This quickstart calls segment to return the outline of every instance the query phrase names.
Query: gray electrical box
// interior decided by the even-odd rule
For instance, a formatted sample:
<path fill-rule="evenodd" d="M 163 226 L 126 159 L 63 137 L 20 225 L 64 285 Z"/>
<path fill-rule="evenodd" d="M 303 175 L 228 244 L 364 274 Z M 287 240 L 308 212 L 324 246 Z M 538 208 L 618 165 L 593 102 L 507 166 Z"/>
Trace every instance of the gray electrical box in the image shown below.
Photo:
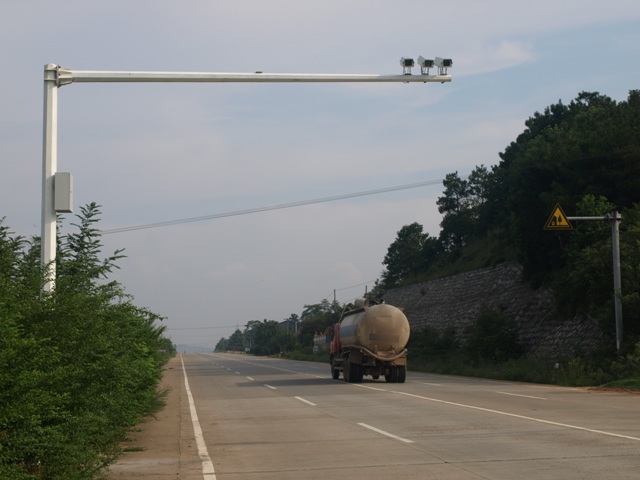
<path fill-rule="evenodd" d="M 54 208 L 57 213 L 72 213 L 73 209 L 73 178 L 71 173 L 67 172 L 56 172 L 54 179 Z"/>

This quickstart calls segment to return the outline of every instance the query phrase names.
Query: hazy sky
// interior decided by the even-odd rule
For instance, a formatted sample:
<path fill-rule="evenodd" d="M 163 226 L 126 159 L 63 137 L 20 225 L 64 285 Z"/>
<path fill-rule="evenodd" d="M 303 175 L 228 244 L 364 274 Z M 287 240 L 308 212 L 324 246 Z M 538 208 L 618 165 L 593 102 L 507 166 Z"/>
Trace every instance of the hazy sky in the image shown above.
<path fill-rule="evenodd" d="M 452 57 L 451 84 L 72 84 L 59 90 L 58 170 L 73 173 L 76 209 L 93 201 L 101 205 L 103 230 L 225 213 L 443 179 L 451 171 L 467 176 L 476 165 L 496 165 L 501 151 L 522 132 L 526 118 L 559 100 L 568 103 L 582 91 L 595 91 L 620 101 L 640 85 L 640 3 L 636 0 L 491 1 L 265 0 L 134 0 L 86 1 L 5 0 L 0 7 L 0 57 L 5 68 L 0 77 L 0 218 L 19 235 L 40 235 L 43 68 L 48 62 L 79 70 L 400 74 L 399 57 Z M 437 185 L 297 207 L 103 236 L 106 255 L 121 247 L 128 256 L 115 276 L 141 305 L 167 317 L 168 335 L 177 343 L 211 346 L 251 320 L 282 320 L 325 298 L 347 302 L 371 288 L 383 269 L 382 260 L 401 226 L 418 221 L 430 235 L 438 236 L 440 219 L 435 202 L 443 188 Z M 73 215 L 68 215 L 62 231 L 68 231 Z"/>

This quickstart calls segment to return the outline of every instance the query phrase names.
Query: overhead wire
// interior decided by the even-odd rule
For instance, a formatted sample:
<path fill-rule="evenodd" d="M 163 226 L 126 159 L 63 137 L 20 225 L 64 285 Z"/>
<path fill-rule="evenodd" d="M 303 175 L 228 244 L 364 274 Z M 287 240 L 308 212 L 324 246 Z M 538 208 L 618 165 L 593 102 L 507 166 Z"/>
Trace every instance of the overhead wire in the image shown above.
<path fill-rule="evenodd" d="M 175 225 L 216 219 L 290 208 L 360 197 L 416 188 L 440 184 L 443 180 L 439 179 L 421 182 L 352 193 L 340 195 L 293 202 L 262 207 L 221 213 L 195 217 L 190 217 L 160 222 L 132 226 L 113 229 L 101 230 L 102 235 L 110 234 L 121 233 L 146 229 L 157 228 Z M 167 328 L 167 331 L 202 330 L 234 328 L 232 326 L 211 326 L 209 327 L 189 327 Z M 357 287 L 371 283 L 376 280 L 369 281 L 335 290 L 342 291 Z"/>
<path fill-rule="evenodd" d="M 130 232 L 139 230 L 157 228 L 183 224 L 251 214 L 296 207 L 348 199 L 410 189 L 440 184 L 444 180 L 438 179 L 397 186 L 332 196 L 286 203 L 254 208 L 194 217 L 190 217 L 158 222 L 104 230 L 100 230 L 102 235 Z"/>

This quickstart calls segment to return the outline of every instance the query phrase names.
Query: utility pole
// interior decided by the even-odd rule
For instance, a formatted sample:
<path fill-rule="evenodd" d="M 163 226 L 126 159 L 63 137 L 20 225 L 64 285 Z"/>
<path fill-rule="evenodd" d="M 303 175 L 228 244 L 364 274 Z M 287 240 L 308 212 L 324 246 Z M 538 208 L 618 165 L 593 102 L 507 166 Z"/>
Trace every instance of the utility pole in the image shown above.
<path fill-rule="evenodd" d="M 58 88 L 75 83 L 275 83 L 412 83 L 443 83 L 452 81 L 446 70 L 452 66 L 452 60 L 436 57 L 434 61 L 419 57 L 420 74 L 412 74 L 411 70 L 414 66 L 414 59 L 402 58 L 400 62 L 404 73 L 397 75 L 362 74 L 309 74 L 283 73 L 277 74 L 260 72 L 250 73 L 165 72 L 123 71 L 92 71 L 74 70 L 54 64 L 47 64 L 44 68 L 44 114 L 41 241 L 42 246 L 41 263 L 45 277 L 43 293 L 52 291 L 55 285 L 56 271 L 56 215 L 58 211 L 70 211 L 69 209 L 57 210 L 54 199 L 57 168 L 57 130 Z M 430 68 L 437 69 L 437 74 L 430 74 Z"/>

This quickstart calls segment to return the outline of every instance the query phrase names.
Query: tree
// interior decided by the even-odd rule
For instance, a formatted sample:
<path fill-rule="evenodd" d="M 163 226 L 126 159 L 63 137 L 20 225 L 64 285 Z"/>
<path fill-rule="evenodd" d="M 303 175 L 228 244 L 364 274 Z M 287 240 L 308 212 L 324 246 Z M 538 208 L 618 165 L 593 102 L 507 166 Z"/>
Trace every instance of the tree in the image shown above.
<path fill-rule="evenodd" d="M 393 288 L 399 285 L 404 281 L 426 271 L 429 266 L 434 262 L 440 251 L 439 241 L 423 232 L 423 226 L 415 222 L 401 228 L 397 233 L 396 240 L 390 245 L 382 263 L 387 267 L 382 276 L 382 283 L 385 289 Z"/>
<path fill-rule="evenodd" d="M 56 270 L 57 276 L 56 289 L 67 288 L 76 290 L 80 288 L 90 288 L 100 286 L 94 280 L 105 279 L 115 268 L 119 268 L 116 263 L 117 260 L 124 257 L 123 250 L 118 250 L 112 255 L 101 260 L 99 256 L 102 247 L 99 230 L 94 226 L 99 220 L 101 212 L 96 203 L 91 203 L 86 206 L 80 206 L 81 214 L 77 216 L 79 223 L 74 223 L 70 225 L 77 227 L 78 231 L 69 233 L 66 237 L 66 241 L 57 251 L 59 252 L 57 261 L 59 266 Z"/>
<path fill-rule="evenodd" d="M 623 317 L 625 337 L 632 339 L 637 343 L 640 338 L 640 296 L 640 202 L 623 212 L 623 220 L 620 226 L 622 290 Z M 633 342 L 626 342 L 627 347 Z M 612 321 L 608 326 L 612 327 Z"/>
<path fill-rule="evenodd" d="M 215 352 L 224 352 L 228 350 L 229 348 L 228 349 L 229 340 L 224 337 L 222 337 L 217 343 L 214 349 Z"/>
<path fill-rule="evenodd" d="M 445 188 L 443 196 L 438 198 L 437 203 L 439 212 L 444 215 L 441 225 L 440 241 L 445 251 L 456 251 L 461 249 L 471 237 L 477 235 L 479 228 L 478 221 L 490 188 L 491 174 L 483 164 L 475 168 L 466 180 L 461 178 L 457 172 L 447 174 L 443 183 Z"/>
<path fill-rule="evenodd" d="M 495 182 L 503 191 L 499 194 L 494 185 L 489 189 L 492 195 L 498 194 L 501 202 L 489 201 L 491 212 L 485 212 L 492 218 L 502 218 L 505 230 L 520 250 L 525 274 L 534 285 L 548 281 L 553 272 L 563 268 L 567 260 L 563 250 L 568 240 L 568 234 L 549 234 L 540 228 L 555 203 L 561 203 L 566 212 L 574 212 L 578 202 L 587 194 L 605 198 L 620 210 L 630 207 L 637 198 L 640 174 L 640 109 L 639 91 L 631 91 L 627 101 L 618 103 L 598 93 L 582 92 L 568 105 L 559 102 L 546 108 L 542 114 L 537 112 L 525 122 L 526 130 L 500 154 L 501 162 L 493 172 Z"/>
<path fill-rule="evenodd" d="M 227 344 L 227 350 L 236 351 L 244 351 L 245 347 L 245 341 L 243 333 L 238 329 L 236 329 L 233 334 L 229 338 Z"/>
<path fill-rule="evenodd" d="M 567 316 L 573 316 L 577 314 L 596 314 L 605 305 L 611 306 L 612 292 L 612 273 L 611 228 L 609 222 L 601 221 L 576 222 L 575 228 L 567 240 L 565 251 L 567 262 L 566 268 L 560 272 L 554 282 L 559 298 L 559 305 L 563 313 Z M 603 216 L 613 211 L 615 207 L 604 198 L 591 195 L 587 195 L 576 205 L 576 212 L 578 216 Z"/>
<path fill-rule="evenodd" d="M 255 320 L 248 322 L 244 332 L 245 343 L 249 344 L 251 353 L 258 355 L 272 355 L 277 354 L 291 350 L 295 345 L 295 340 L 293 336 L 280 327 L 277 321 L 264 319 L 262 322 Z"/>
<path fill-rule="evenodd" d="M 305 305 L 301 316 L 301 320 L 298 338 L 299 344 L 303 347 L 311 348 L 313 345 L 313 338 L 316 333 L 323 333 L 340 320 L 341 315 L 344 309 L 343 305 L 336 301 L 330 303 L 327 299 L 323 299 L 320 303 L 311 305 Z"/>

